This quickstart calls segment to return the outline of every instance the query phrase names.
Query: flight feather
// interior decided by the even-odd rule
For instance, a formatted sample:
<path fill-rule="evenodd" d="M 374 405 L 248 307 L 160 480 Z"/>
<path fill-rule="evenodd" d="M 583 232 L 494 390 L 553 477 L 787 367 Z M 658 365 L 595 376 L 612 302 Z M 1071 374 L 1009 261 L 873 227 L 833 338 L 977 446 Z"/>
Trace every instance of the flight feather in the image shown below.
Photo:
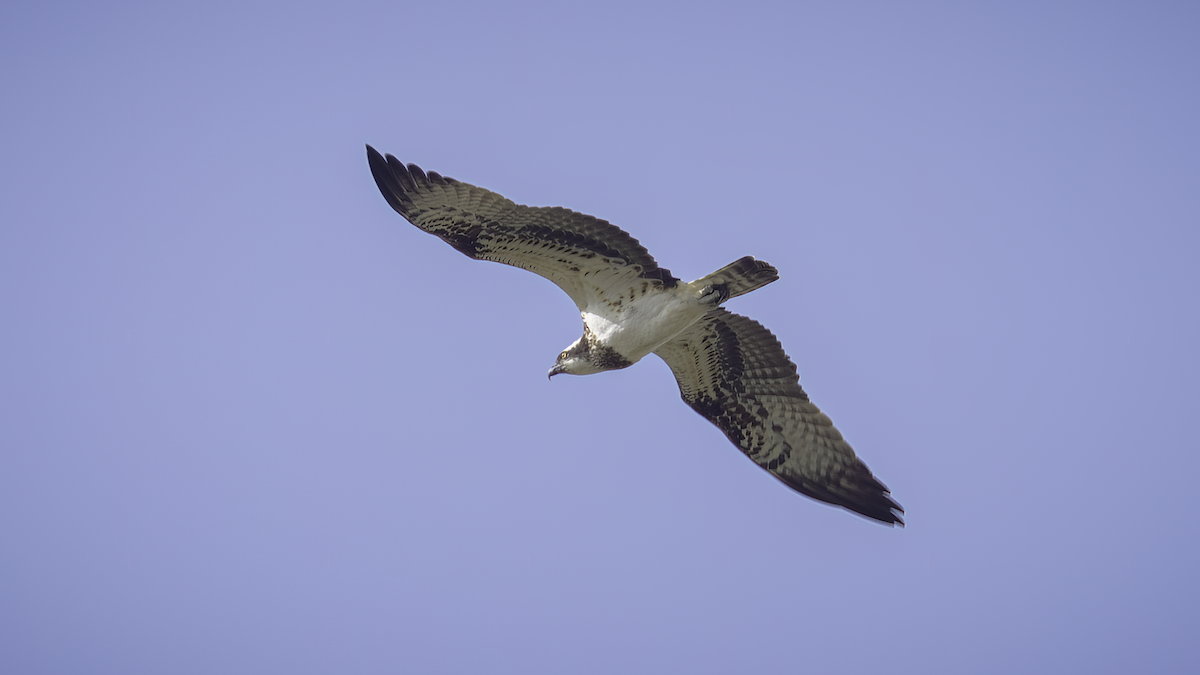
<path fill-rule="evenodd" d="M 382 155 L 367 145 L 369 164 L 377 186 L 393 209 L 421 229 L 435 235 L 469 257 L 503 263 L 529 270 L 554 282 L 572 298 L 582 311 L 589 303 L 594 289 L 603 288 L 632 275 L 669 289 L 679 282 L 667 269 L 659 267 L 652 256 L 635 238 L 607 221 L 559 207 L 532 207 L 519 205 L 495 193 L 403 162 L 391 155 Z"/>
<path fill-rule="evenodd" d="M 717 307 L 674 339 L 655 351 L 673 371 L 684 402 L 723 431 L 749 458 L 790 487 L 806 495 L 890 524 L 903 524 L 901 507 L 891 499 L 888 489 L 873 476 L 825 414 L 812 403 L 799 384 L 797 369 L 773 334 L 756 321 Z"/>

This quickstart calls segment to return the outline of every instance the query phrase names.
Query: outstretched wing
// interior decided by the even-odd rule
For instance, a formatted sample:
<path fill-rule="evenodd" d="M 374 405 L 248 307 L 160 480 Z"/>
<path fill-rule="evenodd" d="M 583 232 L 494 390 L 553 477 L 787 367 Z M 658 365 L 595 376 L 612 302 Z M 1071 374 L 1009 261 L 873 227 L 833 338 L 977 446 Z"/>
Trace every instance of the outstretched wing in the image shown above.
<path fill-rule="evenodd" d="M 519 205 L 491 191 L 426 171 L 413 164 L 406 165 L 390 154 L 385 157 L 368 145 L 367 154 L 373 177 L 388 203 L 415 226 L 438 237 L 471 258 L 495 261 L 526 269 L 549 279 L 565 291 L 582 311 L 596 295 L 611 292 L 614 296 L 632 284 L 647 283 L 670 288 L 679 281 L 666 269 L 659 267 L 645 248 L 632 236 L 608 222 L 559 207 L 531 207 Z"/>
<path fill-rule="evenodd" d="M 902 524 L 903 509 L 891 498 L 887 487 L 877 480 L 826 416 L 812 403 L 800 386 L 797 370 L 774 335 L 754 320 L 716 308 L 692 327 L 655 351 L 674 372 L 683 398 L 693 409 L 720 428 L 747 456 L 790 487 L 810 497 L 837 505 L 888 524 Z"/>

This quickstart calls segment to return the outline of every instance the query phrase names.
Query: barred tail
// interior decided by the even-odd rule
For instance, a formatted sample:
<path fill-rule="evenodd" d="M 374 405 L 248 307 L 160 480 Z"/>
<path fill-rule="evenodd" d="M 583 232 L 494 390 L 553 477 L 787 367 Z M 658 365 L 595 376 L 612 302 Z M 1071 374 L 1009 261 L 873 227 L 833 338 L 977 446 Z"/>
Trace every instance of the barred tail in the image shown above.
<path fill-rule="evenodd" d="M 692 285 L 698 288 L 710 285 L 724 284 L 728 291 L 728 297 L 732 298 L 747 293 L 779 279 L 777 270 L 770 264 L 755 259 L 751 256 L 746 256 L 715 272 L 693 282 Z"/>

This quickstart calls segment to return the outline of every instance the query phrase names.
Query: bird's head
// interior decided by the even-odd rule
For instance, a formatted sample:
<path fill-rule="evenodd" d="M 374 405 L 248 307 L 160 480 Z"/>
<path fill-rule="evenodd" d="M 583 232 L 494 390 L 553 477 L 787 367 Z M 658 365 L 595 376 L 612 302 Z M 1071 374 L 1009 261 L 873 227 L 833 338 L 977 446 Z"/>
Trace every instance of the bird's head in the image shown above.
<path fill-rule="evenodd" d="M 600 372 L 604 369 L 597 366 L 594 362 L 590 344 L 585 335 L 560 353 L 555 364 L 548 373 L 548 378 L 560 374 L 586 375 Z"/>

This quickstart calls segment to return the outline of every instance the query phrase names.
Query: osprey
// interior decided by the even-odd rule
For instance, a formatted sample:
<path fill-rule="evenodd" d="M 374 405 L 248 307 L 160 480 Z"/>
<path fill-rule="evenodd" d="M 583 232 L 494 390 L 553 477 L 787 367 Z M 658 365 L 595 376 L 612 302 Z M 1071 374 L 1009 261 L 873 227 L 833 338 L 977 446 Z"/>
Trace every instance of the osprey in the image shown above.
<path fill-rule="evenodd" d="M 529 270 L 552 281 L 573 299 L 583 317 L 583 335 L 561 353 L 549 373 L 582 375 L 627 368 L 652 352 L 664 360 L 673 372 L 684 402 L 715 425 L 754 462 L 797 492 L 888 524 L 903 525 L 901 507 L 800 387 L 797 369 L 773 334 L 755 321 L 723 309 L 722 303 L 779 279 L 776 268 L 748 256 L 691 283 L 682 282 L 658 264 L 637 240 L 611 223 L 559 207 L 521 206 L 495 193 L 383 155 L 367 145 L 368 160 L 376 184 L 391 207 L 415 226 L 436 236 L 471 258 L 498 262 Z"/>

